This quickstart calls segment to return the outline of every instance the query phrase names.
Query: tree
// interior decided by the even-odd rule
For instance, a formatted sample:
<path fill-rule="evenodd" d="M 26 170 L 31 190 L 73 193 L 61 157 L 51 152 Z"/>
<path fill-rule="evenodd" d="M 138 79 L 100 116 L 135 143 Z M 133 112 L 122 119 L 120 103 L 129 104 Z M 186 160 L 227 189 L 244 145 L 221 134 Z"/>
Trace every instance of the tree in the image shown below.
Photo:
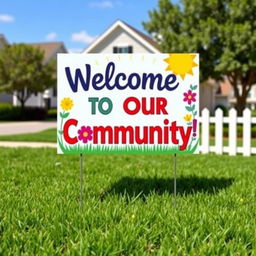
<path fill-rule="evenodd" d="M 46 89 L 51 87 L 55 85 L 55 77 L 54 79 L 55 66 L 53 62 L 45 64 L 43 63 L 44 57 L 44 53 L 40 49 L 24 44 L 12 44 L 14 45 L 9 45 L 4 48 L 0 50 L 0 89 L 2 92 L 11 93 L 16 96 L 19 101 L 21 105 L 22 110 L 24 109 L 25 103 L 31 95 L 33 93 L 42 92 Z"/>
<path fill-rule="evenodd" d="M 234 94 L 237 102 L 236 107 L 240 116 L 243 110 L 246 106 L 246 99 L 251 88 L 256 81 L 256 0 L 182 0 L 177 5 L 167 0 L 159 0 L 157 9 L 149 12 L 150 21 L 142 23 L 146 30 L 158 41 L 163 52 L 196 52 L 200 53 L 200 80 L 204 81 L 211 77 L 217 80 L 221 80 L 227 77 L 234 90 Z"/>

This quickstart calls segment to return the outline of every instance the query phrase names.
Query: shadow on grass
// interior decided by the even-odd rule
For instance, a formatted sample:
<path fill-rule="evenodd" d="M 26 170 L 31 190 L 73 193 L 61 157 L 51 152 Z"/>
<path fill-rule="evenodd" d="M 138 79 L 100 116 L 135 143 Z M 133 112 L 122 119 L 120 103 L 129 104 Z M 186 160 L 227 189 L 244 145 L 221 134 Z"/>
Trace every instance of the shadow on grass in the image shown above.
<path fill-rule="evenodd" d="M 146 196 L 152 193 L 155 193 L 160 195 L 166 193 L 173 194 L 173 185 L 174 180 L 170 178 L 142 178 L 124 177 L 112 185 L 108 191 L 108 193 L 119 194 L 123 195 L 136 196 Z M 234 182 L 234 178 L 220 178 L 212 177 L 212 178 L 192 176 L 182 177 L 177 178 L 177 194 L 184 195 L 196 193 L 201 193 L 214 194 L 221 190 L 226 188 Z"/>

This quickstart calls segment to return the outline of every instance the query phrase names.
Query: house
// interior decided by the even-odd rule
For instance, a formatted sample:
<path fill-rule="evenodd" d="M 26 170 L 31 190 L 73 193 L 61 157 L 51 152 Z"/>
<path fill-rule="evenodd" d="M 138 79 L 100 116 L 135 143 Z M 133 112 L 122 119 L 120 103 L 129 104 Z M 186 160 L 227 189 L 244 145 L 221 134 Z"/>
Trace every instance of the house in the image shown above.
<path fill-rule="evenodd" d="M 120 53 L 118 54 L 127 53 L 161 53 L 158 44 L 150 37 L 124 22 L 120 20 L 118 20 L 113 24 L 83 51 L 83 53 Z M 200 110 L 207 107 L 212 113 L 215 107 L 215 99 L 216 83 L 212 80 L 210 80 L 200 85 Z"/>
<path fill-rule="evenodd" d="M 236 103 L 236 99 L 234 95 L 234 91 L 231 84 L 230 83 L 227 78 L 223 81 L 218 83 L 218 89 L 216 92 L 216 105 L 218 106 L 222 106 L 228 109 L 234 107 Z M 253 110 L 255 110 L 256 108 L 256 85 L 253 85 L 247 97 L 247 107 Z M 241 90 L 241 88 L 238 89 Z"/>
<path fill-rule="evenodd" d="M 56 108 L 57 106 L 57 93 L 56 86 L 52 87 L 54 88 L 50 88 L 41 93 L 38 93 L 32 94 L 26 102 L 25 106 L 31 106 L 51 108 Z M 63 43 L 61 42 L 51 42 L 47 43 L 43 42 L 45 43 L 34 43 L 28 44 L 34 47 L 38 48 L 44 52 L 44 63 L 48 63 L 49 61 L 56 60 L 57 58 L 57 54 L 60 53 L 67 53 L 67 51 Z M 18 105 L 20 104 L 16 96 L 13 96 L 13 105 L 17 106 Z"/>
<path fill-rule="evenodd" d="M 28 100 L 26 101 L 25 106 L 34 106 L 38 107 L 55 108 L 57 107 L 57 93 L 56 86 L 54 87 L 46 90 L 42 93 L 36 93 L 30 96 Z M 52 60 L 56 60 L 57 58 L 57 53 L 67 53 L 67 51 L 63 43 L 61 42 L 46 42 L 42 43 L 34 43 L 28 44 L 34 47 L 38 48 L 44 52 L 44 63 L 46 63 Z M 0 102 L 7 102 L 12 104 L 16 106 L 20 105 L 20 103 L 17 98 L 18 97 L 11 95 L 13 94 L 6 94 L 2 93 L 1 95 L 0 93 Z M 0 34 L 0 49 L 9 44 L 8 42 L 3 35 Z"/>

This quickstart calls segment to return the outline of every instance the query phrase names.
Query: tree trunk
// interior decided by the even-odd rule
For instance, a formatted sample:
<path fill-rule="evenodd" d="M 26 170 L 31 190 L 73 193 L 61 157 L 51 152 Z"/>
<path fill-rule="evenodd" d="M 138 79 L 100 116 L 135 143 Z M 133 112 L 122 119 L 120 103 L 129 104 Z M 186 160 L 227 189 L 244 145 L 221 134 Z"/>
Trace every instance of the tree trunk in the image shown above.
<path fill-rule="evenodd" d="M 25 101 L 24 100 L 20 100 L 21 105 L 21 109 L 22 113 L 24 113 L 25 103 Z"/>
<path fill-rule="evenodd" d="M 240 96 L 238 97 L 236 97 L 237 102 L 236 104 L 236 108 L 238 115 L 238 116 L 242 116 L 243 115 L 243 111 L 246 107 L 246 99 L 247 95 L 246 97 Z"/>
<path fill-rule="evenodd" d="M 246 103 L 248 94 L 251 88 L 251 84 L 248 84 L 245 82 L 241 84 L 241 80 L 237 74 L 233 74 L 233 75 L 228 76 L 229 82 L 230 82 L 232 86 L 234 91 L 234 95 L 236 99 L 236 105 L 235 105 L 237 112 L 238 116 L 242 116 L 243 115 L 243 111 L 246 107 Z M 239 83 L 241 87 L 241 92 L 239 89 Z"/>

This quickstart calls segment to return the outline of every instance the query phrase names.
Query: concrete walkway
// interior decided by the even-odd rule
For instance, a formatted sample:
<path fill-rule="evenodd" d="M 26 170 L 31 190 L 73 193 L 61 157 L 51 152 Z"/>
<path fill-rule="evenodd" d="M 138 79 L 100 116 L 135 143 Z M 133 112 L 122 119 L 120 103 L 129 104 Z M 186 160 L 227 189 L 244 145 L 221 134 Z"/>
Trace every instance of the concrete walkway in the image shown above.
<path fill-rule="evenodd" d="M 55 143 L 39 142 L 24 142 L 8 141 L 0 141 L 0 147 L 22 147 L 39 148 L 57 148 L 57 144 Z"/>
<path fill-rule="evenodd" d="M 9 135 L 16 134 L 33 133 L 42 131 L 48 129 L 57 127 L 57 125 L 56 121 L 29 121 L 25 122 L 12 122 L 0 123 L 0 135 Z"/>

